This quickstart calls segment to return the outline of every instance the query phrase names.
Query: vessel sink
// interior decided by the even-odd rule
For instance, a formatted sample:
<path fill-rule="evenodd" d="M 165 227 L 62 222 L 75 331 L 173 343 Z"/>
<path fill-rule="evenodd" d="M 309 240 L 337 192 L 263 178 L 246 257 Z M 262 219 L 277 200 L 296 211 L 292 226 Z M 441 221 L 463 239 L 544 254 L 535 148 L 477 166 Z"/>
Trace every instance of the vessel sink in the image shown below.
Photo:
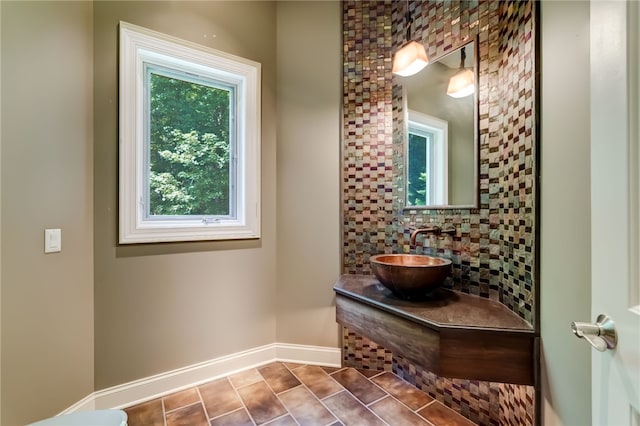
<path fill-rule="evenodd" d="M 378 254 L 370 257 L 370 264 L 373 272 L 380 282 L 400 298 L 412 300 L 424 298 L 443 283 L 451 271 L 451 260 L 427 255 L 405 254 Z"/>

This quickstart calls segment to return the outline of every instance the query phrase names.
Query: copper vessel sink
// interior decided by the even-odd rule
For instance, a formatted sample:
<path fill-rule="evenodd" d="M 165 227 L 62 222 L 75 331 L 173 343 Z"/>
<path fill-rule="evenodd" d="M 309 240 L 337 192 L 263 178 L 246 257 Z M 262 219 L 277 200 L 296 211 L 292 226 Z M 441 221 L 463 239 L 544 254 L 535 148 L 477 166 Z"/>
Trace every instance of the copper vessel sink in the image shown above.
<path fill-rule="evenodd" d="M 371 267 L 374 274 L 382 284 L 398 296 L 404 299 L 419 299 L 424 298 L 443 283 L 451 271 L 451 260 L 427 255 L 403 254 L 380 254 L 371 256 L 370 261 Z"/>

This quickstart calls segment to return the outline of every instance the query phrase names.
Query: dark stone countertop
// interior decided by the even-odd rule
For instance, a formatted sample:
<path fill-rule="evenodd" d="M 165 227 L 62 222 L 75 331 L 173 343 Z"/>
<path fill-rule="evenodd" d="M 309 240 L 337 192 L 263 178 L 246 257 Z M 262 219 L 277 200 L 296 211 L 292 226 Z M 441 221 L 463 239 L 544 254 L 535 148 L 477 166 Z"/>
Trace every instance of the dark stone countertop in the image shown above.
<path fill-rule="evenodd" d="M 435 290 L 429 299 L 421 301 L 409 301 L 398 298 L 385 287 L 372 275 L 342 275 L 334 286 L 334 291 L 338 294 L 384 310 L 420 324 L 433 328 L 472 328 L 534 333 L 530 324 L 500 303 L 496 301 L 443 288 Z"/>

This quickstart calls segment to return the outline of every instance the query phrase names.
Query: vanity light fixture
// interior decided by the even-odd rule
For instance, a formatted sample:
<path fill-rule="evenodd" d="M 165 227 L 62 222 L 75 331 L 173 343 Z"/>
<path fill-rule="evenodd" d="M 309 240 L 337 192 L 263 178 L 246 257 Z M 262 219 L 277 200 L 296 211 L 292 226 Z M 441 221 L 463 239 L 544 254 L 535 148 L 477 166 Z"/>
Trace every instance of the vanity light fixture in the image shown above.
<path fill-rule="evenodd" d="M 415 74 L 424 68 L 429 62 L 424 46 L 420 43 L 411 40 L 411 26 L 413 22 L 409 8 L 409 2 L 407 1 L 407 9 L 405 17 L 406 33 L 406 43 L 399 49 L 395 53 L 393 59 L 393 64 L 392 73 L 404 77 Z"/>
<path fill-rule="evenodd" d="M 465 57 L 466 59 L 465 47 L 461 47 L 461 55 L 460 70 L 455 75 L 451 77 L 447 90 L 447 95 L 456 98 L 460 98 L 468 96 L 474 93 L 475 88 L 474 81 L 474 73 L 472 69 L 464 67 Z"/>

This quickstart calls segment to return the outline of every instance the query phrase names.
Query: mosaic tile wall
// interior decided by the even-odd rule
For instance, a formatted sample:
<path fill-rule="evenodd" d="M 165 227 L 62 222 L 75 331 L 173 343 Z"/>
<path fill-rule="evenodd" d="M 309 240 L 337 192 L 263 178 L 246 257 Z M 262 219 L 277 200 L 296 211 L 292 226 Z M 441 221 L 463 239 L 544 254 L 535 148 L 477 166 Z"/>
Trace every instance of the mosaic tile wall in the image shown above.
<path fill-rule="evenodd" d="M 436 254 L 453 259 L 452 279 L 446 284 L 454 289 L 498 300 L 533 325 L 536 317 L 534 272 L 535 252 L 535 17 L 533 1 L 401 1 L 343 1 L 344 79 L 343 158 L 343 273 L 370 273 L 368 258 L 376 253 L 409 252 Z M 391 74 L 392 52 L 404 42 L 403 21 L 408 3 L 414 20 L 413 38 L 421 38 L 431 58 L 439 57 L 472 39 L 477 40 L 479 52 L 479 205 L 477 209 L 403 210 L 404 166 L 402 136 L 397 130 L 402 128 L 402 89 Z M 479 424 L 520 425 L 533 424 L 534 391 L 532 387 L 440 378 L 415 366 L 369 341 L 346 330 L 343 335 L 343 352 L 345 365 L 377 369 L 391 369 Z M 426 223 L 451 224 L 457 228 L 456 236 L 428 237 L 414 248 L 409 246 L 410 230 Z"/>
<path fill-rule="evenodd" d="M 501 172 L 496 168 L 498 152 L 492 149 L 491 142 L 499 138 L 498 131 L 501 119 L 499 90 L 489 90 L 498 86 L 501 59 L 499 38 L 501 25 L 498 25 L 500 13 L 500 2 L 424 2 L 412 1 L 409 5 L 414 20 L 414 36 L 421 36 L 431 58 L 440 57 L 473 39 L 478 43 L 478 91 L 479 109 L 478 113 L 479 161 L 479 209 L 433 210 L 413 210 L 403 211 L 404 201 L 402 190 L 405 186 L 403 171 L 403 137 L 400 131 L 403 127 L 403 111 L 402 88 L 399 83 L 394 85 L 393 110 L 395 157 L 395 187 L 394 210 L 398 212 L 395 223 L 399 241 L 398 247 L 409 253 L 409 236 L 412 228 L 421 227 L 428 223 L 453 225 L 458 229 L 455 236 L 442 238 L 430 237 L 416 247 L 416 251 L 448 257 L 453 261 L 452 279 L 449 285 L 454 289 L 496 300 L 500 300 L 501 268 L 500 248 L 501 234 L 499 213 L 494 205 L 498 197 L 493 175 Z M 404 35 L 401 30 L 406 9 L 397 3 L 391 27 L 398 29 L 392 33 L 397 46 L 403 42 Z"/>
<path fill-rule="evenodd" d="M 511 426 L 534 425 L 534 400 L 535 396 L 533 387 L 529 386 L 523 386 L 507 384 L 500 384 L 499 387 L 500 394 L 499 398 L 500 404 L 500 426 Z"/>
<path fill-rule="evenodd" d="M 534 295 L 535 229 L 535 138 L 534 71 L 535 49 L 533 2 L 469 1 L 414 1 L 408 3 L 414 19 L 414 37 L 421 35 L 431 57 L 439 57 L 473 39 L 477 39 L 479 50 L 479 209 L 403 210 L 404 164 L 401 129 L 403 120 L 402 89 L 391 74 L 392 51 L 403 42 L 406 2 L 348 1 L 344 3 L 344 43 L 343 242 L 344 255 L 343 268 L 346 273 L 369 273 L 368 258 L 376 253 L 410 251 L 409 240 L 411 229 L 429 223 L 454 225 L 457 229 L 456 235 L 422 240 L 414 250 L 452 258 L 454 266 L 449 287 L 500 301 L 533 325 L 535 317 Z"/>

